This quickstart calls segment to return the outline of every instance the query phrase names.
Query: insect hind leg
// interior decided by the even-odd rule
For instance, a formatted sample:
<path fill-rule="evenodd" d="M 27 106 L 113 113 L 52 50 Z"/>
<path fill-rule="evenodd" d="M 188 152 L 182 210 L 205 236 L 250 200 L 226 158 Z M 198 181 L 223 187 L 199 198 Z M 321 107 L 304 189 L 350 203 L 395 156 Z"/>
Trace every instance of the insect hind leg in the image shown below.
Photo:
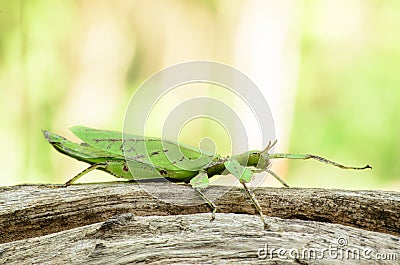
<path fill-rule="evenodd" d="M 107 164 L 101 163 L 97 164 L 94 164 L 90 166 L 72 178 L 63 185 L 68 186 L 74 183 L 75 182 L 84 175 L 92 171 L 93 170 L 100 168 L 105 168 Z"/>

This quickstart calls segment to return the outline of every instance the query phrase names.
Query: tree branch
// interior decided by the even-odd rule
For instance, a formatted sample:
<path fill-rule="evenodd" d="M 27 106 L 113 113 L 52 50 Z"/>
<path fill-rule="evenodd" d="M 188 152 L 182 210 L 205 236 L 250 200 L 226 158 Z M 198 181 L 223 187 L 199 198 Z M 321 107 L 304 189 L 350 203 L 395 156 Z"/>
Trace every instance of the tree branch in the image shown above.
<path fill-rule="evenodd" d="M 210 211 L 207 205 L 201 201 L 193 190 L 187 185 L 168 185 L 164 183 L 156 183 L 149 186 L 145 186 L 146 190 L 151 190 L 152 194 L 158 193 L 156 199 L 143 190 L 143 185 L 120 183 L 82 184 L 65 187 L 50 185 L 24 185 L 0 188 L 0 223 L 1 243 L 39 236 L 105 221 L 110 217 L 117 214 L 130 213 L 140 216 L 159 216 L 184 214 L 205 213 Z M 254 192 L 265 214 L 281 218 L 311 220 L 327 223 L 334 223 L 400 236 L 400 193 L 384 191 L 357 191 L 314 189 L 286 188 L 257 188 Z M 234 188 L 216 200 L 217 212 L 225 213 L 255 214 L 254 208 L 250 203 L 241 188 Z M 214 186 L 206 189 L 205 194 L 211 198 L 215 198 L 226 191 L 226 187 Z M 161 201 L 167 199 L 181 206 Z"/>
<path fill-rule="evenodd" d="M 0 244 L 0 263 L 5 264 L 133 264 L 141 263 L 152 264 L 301 264 L 342 264 L 345 260 L 345 264 L 395 264 L 400 254 L 399 238 L 388 234 L 378 233 L 341 225 L 310 221 L 267 218 L 272 227 L 268 230 L 264 229 L 258 217 L 253 215 L 226 214 L 218 213 L 214 222 L 209 221 L 209 214 L 202 214 L 167 216 L 136 216 L 132 214 L 116 215 L 105 222 L 85 226 L 45 236 Z"/>

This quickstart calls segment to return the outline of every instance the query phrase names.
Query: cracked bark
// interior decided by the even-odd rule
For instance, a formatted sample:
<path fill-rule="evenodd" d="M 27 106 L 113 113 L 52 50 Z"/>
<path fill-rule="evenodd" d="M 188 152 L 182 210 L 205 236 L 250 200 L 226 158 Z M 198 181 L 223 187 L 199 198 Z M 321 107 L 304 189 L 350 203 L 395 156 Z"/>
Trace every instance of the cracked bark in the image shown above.
<path fill-rule="evenodd" d="M 99 263 L 124 264 L 133 262 L 172 263 L 247 263 L 312 264 L 343 262 L 339 257 L 334 259 L 326 253 L 324 259 L 301 257 L 289 257 L 288 253 L 279 257 L 279 253 L 270 250 L 280 248 L 302 250 L 310 248 L 320 249 L 329 248 L 371 250 L 370 254 L 379 253 L 393 254 L 399 260 L 400 212 L 400 193 L 384 191 L 362 191 L 286 188 L 259 188 L 254 191 L 272 229 L 264 230 L 260 220 L 241 188 L 234 188 L 215 201 L 218 210 L 215 222 L 210 222 L 210 210 L 188 186 L 159 183 L 150 187 L 157 193 L 157 199 L 148 194 L 141 186 L 130 183 L 75 184 L 66 188 L 50 185 L 24 185 L 0 188 L 0 263 L 14 264 L 29 263 Z M 206 190 L 206 195 L 212 198 L 217 197 L 226 187 L 213 186 Z M 367 257 L 347 260 L 347 263 L 361 264 L 371 262 Z M 265 259 L 258 258 L 258 250 L 263 258 L 265 246 L 268 250 Z M 392 264 L 390 260 L 374 260 L 378 263 Z M 181 205 L 163 202 L 167 199 Z"/>

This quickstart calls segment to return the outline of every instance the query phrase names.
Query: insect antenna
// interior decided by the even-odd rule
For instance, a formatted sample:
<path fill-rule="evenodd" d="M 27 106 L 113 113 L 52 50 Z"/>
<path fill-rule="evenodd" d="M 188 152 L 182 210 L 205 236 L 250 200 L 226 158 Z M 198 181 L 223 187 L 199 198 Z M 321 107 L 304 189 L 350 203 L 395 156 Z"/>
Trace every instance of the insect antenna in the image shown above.
<path fill-rule="evenodd" d="M 268 153 L 269 151 L 270 150 L 276 145 L 277 141 L 277 140 L 272 141 L 274 142 L 269 141 L 267 147 L 261 151 L 263 152 L 261 153 Z"/>
<path fill-rule="evenodd" d="M 337 167 L 344 169 L 363 170 L 368 168 L 372 169 L 372 167 L 371 166 L 367 164 L 367 165 L 363 167 L 359 167 L 347 166 L 336 162 L 331 160 L 329 160 L 320 156 L 309 154 L 293 154 L 278 153 L 274 154 L 270 154 L 267 158 L 274 159 L 280 158 L 293 159 L 299 159 L 304 160 L 309 159 L 313 159 L 323 163 L 330 164 Z"/>

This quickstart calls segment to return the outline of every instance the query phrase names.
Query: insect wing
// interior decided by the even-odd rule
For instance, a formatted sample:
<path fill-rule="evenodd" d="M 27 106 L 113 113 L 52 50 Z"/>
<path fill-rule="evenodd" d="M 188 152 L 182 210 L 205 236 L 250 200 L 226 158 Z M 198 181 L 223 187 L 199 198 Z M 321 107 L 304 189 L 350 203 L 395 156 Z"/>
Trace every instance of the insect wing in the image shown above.
<path fill-rule="evenodd" d="M 81 126 L 75 126 L 70 128 L 73 133 L 84 142 L 97 149 L 116 155 L 124 157 L 122 146 L 122 133 L 113 131 L 92 129 L 92 128 Z"/>
<path fill-rule="evenodd" d="M 121 163 L 111 161 L 107 162 L 106 171 L 117 177 L 121 177 L 126 179 L 138 181 L 145 180 L 159 179 L 163 179 L 163 177 L 156 168 L 146 164 L 135 161 L 129 161 Z"/>
<path fill-rule="evenodd" d="M 195 171 L 201 169 L 213 160 L 214 156 L 211 154 L 205 153 L 193 147 L 187 145 L 183 145 L 172 141 L 159 139 L 160 138 L 145 138 L 143 140 L 124 138 L 124 148 L 127 159 L 132 160 L 137 160 L 154 165 L 154 166 L 163 168 L 169 170 L 180 170 Z"/>
<path fill-rule="evenodd" d="M 98 163 L 106 161 L 108 159 L 120 160 L 124 160 L 123 156 L 114 155 L 100 150 L 92 147 L 84 143 L 80 144 L 74 143 L 61 136 L 47 131 L 43 131 L 46 140 L 58 151 L 62 153 L 77 159 L 81 161 L 92 163 Z"/>
<path fill-rule="evenodd" d="M 138 136 L 130 134 L 124 134 L 115 131 L 99 130 L 81 126 L 76 126 L 71 128 L 72 132 L 83 141 L 92 146 L 101 150 L 120 156 L 124 154 L 127 160 L 137 161 L 168 170 L 186 170 L 190 171 L 197 170 L 202 168 L 213 160 L 214 155 L 200 150 L 191 146 L 180 144 L 176 142 L 158 138 Z"/>

